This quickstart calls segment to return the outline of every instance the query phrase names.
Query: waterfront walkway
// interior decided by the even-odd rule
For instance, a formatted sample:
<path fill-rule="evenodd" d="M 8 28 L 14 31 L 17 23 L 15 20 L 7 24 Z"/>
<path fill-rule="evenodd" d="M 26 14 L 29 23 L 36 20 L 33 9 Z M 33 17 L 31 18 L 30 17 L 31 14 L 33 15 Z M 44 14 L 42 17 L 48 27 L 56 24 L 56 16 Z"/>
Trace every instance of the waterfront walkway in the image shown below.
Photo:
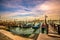
<path fill-rule="evenodd" d="M 49 24 L 49 33 L 47 34 L 43 34 L 41 33 L 37 35 L 35 35 L 36 38 L 35 39 L 25 38 L 17 35 L 13 35 L 12 33 L 2 29 L 0 29 L 0 40 L 6 40 L 4 39 L 9 40 L 60 40 L 60 34 L 59 36 L 57 32 L 53 30 L 53 29 Z"/>
<path fill-rule="evenodd" d="M 12 33 L 5 30 L 0 30 L 0 36 L 1 34 L 0 39 L 3 40 L 9 40 L 7 39 L 12 40 L 33 40 L 31 39 L 22 37 L 17 35 L 13 35 Z"/>
<path fill-rule="evenodd" d="M 60 35 L 57 35 L 59 34 L 55 31 L 54 30 L 49 24 L 49 33 L 47 34 L 42 34 L 40 33 L 37 39 L 38 40 L 60 40 Z"/>

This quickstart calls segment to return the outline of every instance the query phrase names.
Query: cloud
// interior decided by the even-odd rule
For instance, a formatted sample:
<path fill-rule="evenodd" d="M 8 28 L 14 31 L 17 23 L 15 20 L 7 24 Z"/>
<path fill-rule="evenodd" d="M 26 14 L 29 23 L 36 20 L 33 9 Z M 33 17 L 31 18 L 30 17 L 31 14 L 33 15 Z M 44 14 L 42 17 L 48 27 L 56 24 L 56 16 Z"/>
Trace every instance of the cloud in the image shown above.
<path fill-rule="evenodd" d="M 0 5 L 3 5 L 9 7 L 13 7 L 18 6 L 16 7 L 21 6 L 30 7 L 33 6 L 32 7 L 36 5 L 44 2 L 44 0 L 43 1 L 41 0 L 0 0 Z M 34 4 L 32 4 L 32 3 L 33 3 Z"/>
<path fill-rule="evenodd" d="M 21 17 L 32 16 L 36 16 L 36 14 L 34 14 L 34 12 L 23 10 L 17 10 L 19 11 L 11 12 L 5 12 L 3 15 L 1 12 L 1 16 L 6 17 Z"/>
<path fill-rule="evenodd" d="M 56 1 L 47 1 L 40 5 L 38 5 L 36 6 L 36 10 L 44 10 L 42 11 L 51 10 L 60 10 L 60 4 L 59 6 L 60 2 L 58 0 Z"/>
<path fill-rule="evenodd" d="M 22 0 L 0 0 L 0 6 L 2 11 L 4 11 L 4 9 L 8 11 L 9 10 L 10 11 L 9 9 L 11 9 L 13 11 L 12 9 L 14 9 L 15 10 L 15 9 L 18 9 L 18 10 L 25 10 L 26 9 L 26 10 L 30 10 L 27 8 L 21 5 L 22 4 Z M 1 6 L 3 6 L 1 7 Z M 18 11 L 16 10 L 16 11 Z M 3 8 L 2 8 L 3 7 Z M 11 9 L 12 8 L 12 9 Z"/>
<path fill-rule="evenodd" d="M 50 14 L 59 14 L 60 15 L 59 13 L 60 13 L 60 1 L 59 0 L 34 0 L 32 1 L 32 0 L 10 0 L 10 1 L 4 1 L 4 3 L 2 3 L 5 7 L 8 7 L 8 8 L 14 8 L 14 10 L 15 10 L 16 7 L 18 10 L 14 11 L 14 12 L 5 12 L 3 14 L 1 14 L 2 16 L 6 16 L 6 17 L 15 17 L 16 18 L 16 17 L 19 18 L 22 17 L 23 19 L 24 17 L 28 17 L 29 19 L 30 17 L 35 18 L 35 17 L 41 17 L 41 15 L 45 15 L 45 14 L 49 16 Z M 12 10 L 12 9 L 11 9 Z M 53 15 L 52 15 L 53 16 Z M 51 16 L 50 16 L 51 17 Z"/>
<path fill-rule="evenodd" d="M 44 2 L 45 2 L 34 7 L 32 10 L 36 12 L 36 10 L 38 15 L 40 15 L 39 17 L 42 19 L 44 19 L 43 15 L 47 15 L 48 16 L 48 19 L 52 18 L 51 19 L 57 19 L 58 20 L 60 15 L 60 1 L 59 0 L 49 0 Z M 41 12 L 39 12 L 40 13 L 42 12 L 42 14 L 44 14 L 42 15 L 42 18 L 40 14 L 38 14 L 38 11 L 41 11 Z"/>

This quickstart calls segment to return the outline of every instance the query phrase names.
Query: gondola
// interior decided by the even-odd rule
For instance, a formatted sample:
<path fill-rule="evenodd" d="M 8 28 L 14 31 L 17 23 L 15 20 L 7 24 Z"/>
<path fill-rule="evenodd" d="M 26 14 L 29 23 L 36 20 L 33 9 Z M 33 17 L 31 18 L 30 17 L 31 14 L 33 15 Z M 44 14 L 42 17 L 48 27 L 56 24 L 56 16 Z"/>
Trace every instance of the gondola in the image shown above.
<path fill-rule="evenodd" d="M 29 36 L 34 37 L 30 35 L 35 34 L 36 30 L 39 29 L 40 25 L 40 24 L 33 26 L 35 25 L 29 24 L 25 24 L 23 25 L 21 26 L 23 27 L 19 26 L 15 26 L 9 27 L 9 31 L 13 33 L 14 34 L 15 34 L 25 37 L 29 37 L 27 38 L 31 37 Z"/>

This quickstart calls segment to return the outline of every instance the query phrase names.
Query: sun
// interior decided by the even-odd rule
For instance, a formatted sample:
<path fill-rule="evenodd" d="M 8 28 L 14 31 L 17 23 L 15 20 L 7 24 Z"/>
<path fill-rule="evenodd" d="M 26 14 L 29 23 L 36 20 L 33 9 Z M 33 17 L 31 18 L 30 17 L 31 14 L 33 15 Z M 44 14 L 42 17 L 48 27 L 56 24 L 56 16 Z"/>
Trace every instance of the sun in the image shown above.
<path fill-rule="evenodd" d="M 51 7 L 48 5 L 42 5 L 40 6 L 41 10 L 50 10 Z"/>

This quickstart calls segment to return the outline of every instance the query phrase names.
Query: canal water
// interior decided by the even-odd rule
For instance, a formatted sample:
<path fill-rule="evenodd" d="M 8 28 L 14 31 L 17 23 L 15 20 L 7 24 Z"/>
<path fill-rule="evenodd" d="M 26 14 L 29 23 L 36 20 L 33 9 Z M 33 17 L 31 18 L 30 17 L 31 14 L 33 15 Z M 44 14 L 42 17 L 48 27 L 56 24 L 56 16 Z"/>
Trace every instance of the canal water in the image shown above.
<path fill-rule="evenodd" d="M 12 28 L 14 27 L 10 28 L 10 32 L 14 33 L 15 34 L 26 36 L 28 37 L 32 34 L 39 34 L 41 31 L 41 27 L 40 29 L 41 24 L 40 23 L 36 23 L 38 24 L 35 24 L 35 26 L 26 28 L 21 27 L 23 28 L 19 27 L 16 27 Z"/>

